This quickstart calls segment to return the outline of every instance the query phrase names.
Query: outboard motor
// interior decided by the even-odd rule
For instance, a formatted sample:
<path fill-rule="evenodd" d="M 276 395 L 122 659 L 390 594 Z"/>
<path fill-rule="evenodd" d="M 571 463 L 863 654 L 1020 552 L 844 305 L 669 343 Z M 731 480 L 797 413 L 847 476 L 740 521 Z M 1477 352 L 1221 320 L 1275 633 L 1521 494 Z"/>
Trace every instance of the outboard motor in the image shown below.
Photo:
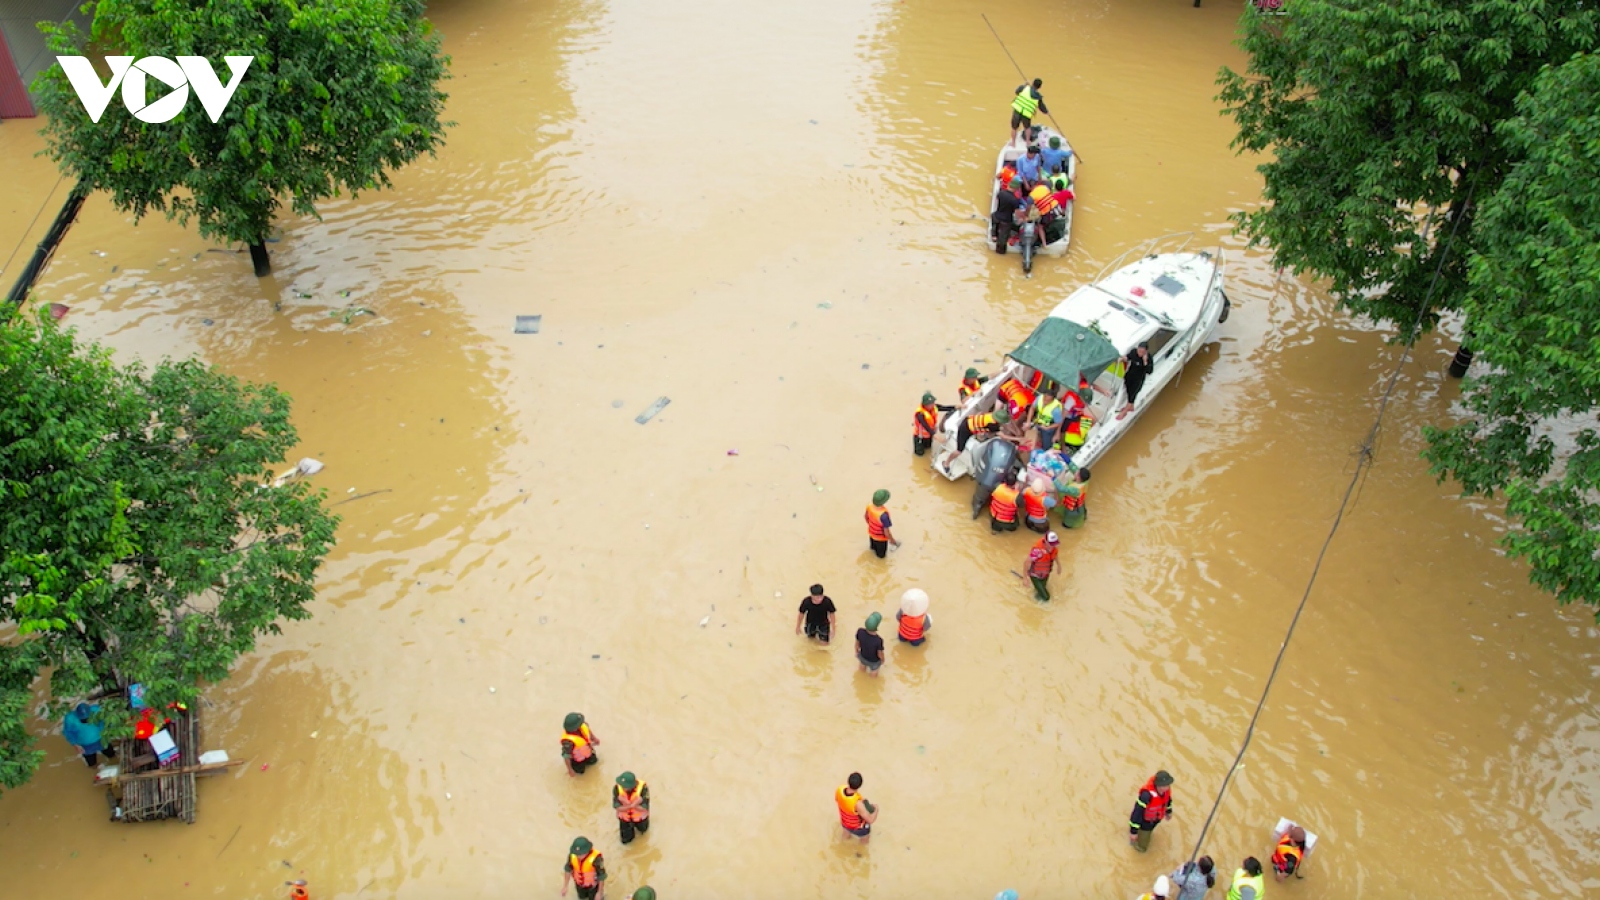
<path fill-rule="evenodd" d="M 1038 239 L 1039 227 L 1038 223 L 1030 217 L 1026 217 L 1018 226 L 1019 238 L 1019 248 L 1022 259 L 1022 266 L 1025 274 L 1031 275 L 1031 269 Z"/>
<path fill-rule="evenodd" d="M 972 501 L 973 518 L 977 519 L 988 504 L 992 493 L 1017 462 L 1017 449 L 1011 442 L 998 438 L 992 438 L 984 443 L 975 453 L 975 470 L 973 474 L 976 485 Z"/>

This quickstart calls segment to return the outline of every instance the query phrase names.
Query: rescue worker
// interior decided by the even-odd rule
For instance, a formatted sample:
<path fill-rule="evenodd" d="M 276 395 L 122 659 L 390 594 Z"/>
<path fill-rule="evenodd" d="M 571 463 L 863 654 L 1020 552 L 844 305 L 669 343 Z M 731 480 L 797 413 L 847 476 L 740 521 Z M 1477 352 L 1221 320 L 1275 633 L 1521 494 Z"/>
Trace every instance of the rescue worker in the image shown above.
<path fill-rule="evenodd" d="M 1075 404 L 1072 408 L 1065 413 L 1065 423 L 1060 433 L 1060 446 L 1062 451 L 1070 459 L 1085 443 L 1095 423 L 1095 418 L 1085 404 Z"/>
<path fill-rule="evenodd" d="M 1087 484 L 1092 474 L 1087 467 L 1076 470 L 1075 480 L 1061 491 L 1058 503 L 1062 510 L 1062 521 L 1064 528 L 1075 529 L 1086 523 L 1087 515 L 1086 499 Z"/>
<path fill-rule="evenodd" d="M 941 467 L 947 469 L 950 463 L 965 450 L 967 444 L 975 434 L 997 434 L 1011 419 L 1009 411 L 1003 408 L 997 408 L 993 412 L 970 415 L 963 420 L 958 429 L 955 449 L 947 454 L 940 462 Z"/>
<path fill-rule="evenodd" d="M 1068 163 L 1072 155 L 1072 151 L 1062 147 L 1062 140 L 1060 136 L 1052 136 L 1048 142 L 1048 146 L 1041 148 L 1041 156 L 1043 160 L 1046 173 L 1052 175 L 1059 174 L 1065 176 L 1068 169 Z"/>
<path fill-rule="evenodd" d="M 1060 206 L 1055 197 L 1055 191 L 1048 185 L 1042 181 L 1031 189 L 1029 196 L 1040 219 L 1041 227 L 1045 227 L 1054 221 Z"/>
<path fill-rule="evenodd" d="M 876 678 L 885 660 L 885 648 L 883 639 L 876 633 L 882 621 L 881 613 L 873 612 L 866 619 L 862 628 L 857 629 L 855 647 L 860 670 Z"/>
<path fill-rule="evenodd" d="M 1247 857 L 1235 873 L 1227 895 L 1227 900 L 1265 900 L 1265 886 L 1262 866 L 1255 857 Z"/>
<path fill-rule="evenodd" d="M 950 411 L 954 407 L 941 407 L 937 405 L 935 396 L 930 392 L 924 392 L 921 403 L 914 413 L 913 423 L 914 433 L 913 448 L 915 456 L 923 456 L 931 448 L 933 439 L 938 429 L 939 415 L 941 411 Z"/>
<path fill-rule="evenodd" d="M 848 778 L 846 784 L 837 789 L 835 798 L 842 827 L 850 834 L 861 838 L 864 845 L 870 838 L 871 827 L 878 815 L 879 810 L 859 792 L 864 780 L 859 773 L 852 773 Z"/>
<path fill-rule="evenodd" d="M 1049 507 L 1055 502 L 1050 498 L 1048 490 L 1039 486 L 1043 479 L 1030 479 L 1021 493 L 1027 528 L 1042 535 L 1049 531 L 1048 522 Z"/>
<path fill-rule="evenodd" d="M 1042 85 L 1042 79 L 1035 78 L 1030 84 L 1022 84 L 1015 90 L 1012 105 L 1011 127 L 1012 131 L 1011 142 L 1015 144 L 1019 130 L 1031 128 L 1033 116 L 1041 111 L 1048 115 L 1049 111 L 1040 92 Z"/>
<path fill-rule="evenodd" d="M 996 207 L 991 217 L 995 249 L 997 254 L 1005 255 L 1008 247 L 1016 237 L 1016 230 L 1023 211 L 1027 208 L 1028 202 L 1023 191 L 1023 180 L 1014 176 L 996 195 Z"/>
<path fill-rule="evenodd" d="M 657 900 L 656 892 L 650 886 L 641 886 L 629 895 L 625 900 Z"/>
<path fill-rule="evenodd" d="M 1160 770 L 1146 782 L 1140 790 L 1129 821 L 1129 841 L 1141 852 L 1147 852 L 1155 828 L 1163 821 L 1172 818 L 1172 797 L 1170 788 L 1175 779 L 1165 770 Z"/>
<path fill-rule="evenodd" d="M 1017 477 L 1013 474 L 1008 474 L 1004 481 L 994 489 L 990 499 L 991 532 L 997 534 L 1003 531 L 1015 531 L 1018 526 L 1018 505 L 1019 491 L 1017 487 Z"/>
<path fill-rule="evenodd" d="M 1287 876 L 1292 874 L 1299 878 L 1303 877 L 1300 873 L 1304 863 L 1307 850 L 1305 829 L 1297 825 L 1293 825 L 1280 837 L 1271 859 L 1276 881 L 1281 883 Z"/>
<path fill-rule="evenodd" d="M 310 896 L 306 880 L 298 880 L 289 883 L 291 887 L 290 900 L 310 900 Z"/>
<path fill-rule="evenodd" d="M 902 608 L 896 611 L 895 616 L 898 623 L 898 639 L 913 646 L 919 646 L 926 642 L 926 633 L 932 628 L 931 617 L 927 612 L 927 594 L 919 589 L 912 588 L 902 596 Z M 908 607 L 922 609 L 921 613 L 914 615 L 907 611 Z"/>
<path fill-rule="evenodd" d="M 1140 896 L 1139 900 L 1168 900 L 1171 890 L 1170 880 L 1167 876 L 1163 875 L 1158 877 L 1151 891 Z"/>
<path fill-rule="evenodd" d="M 1035 543 L 1029 554 L 1029 558 L 1027 567 L 1029 576 L 1037 598 L 1043 602 L 1049 602 L 1051 597 L 1048 587 L 1048 579 L 1053 572 L 1059 571 L 1059 536 L 1052 531 Z"/>
<path fill-rule="evenodd" d="M 570 776 L 580 775 L 589 767 L 599 762 L 595 750 L 600 742 L 589 727 L 581 713 L 574 712 L 566 715 L 560 740 L 561 754 Z"/>
<path fill-rule="evenodd" d="M 617 777 L 613 792 L 613 807 L 618 819 L 621 844 L 627 845 L 633 841 L 636 832 L 644 835 L 649 829 L 650 796 L 647 785 L 637 779 L 632 772 L 626 771 Z"/>
<path fill-rule="evenodd" d="M 981 376 L 976 368 L 969 367 L 966 371 L 958 391 L 959 402 L 964 403 L 972 396 L 978 393 L 981 389 L 983 384 L 988 380 L 987 376 Z"/>
<path fill-rule="evenodd" d="M 580 836 L 573 841 L 569 850 L 569 857 L 564 867 L 563 883 L 560 895 L 565 897 L 569 884 L 576 884 L 576 894 L 579 900 L 603 900 L 606 875 L 603 858 L 587 838 Z"/>
<path fill-rule="evenodd" d="M 1039 393 L 1034 402 L 1032 423 L 1036 431 L 1038 449 L 1047 450 L 1055 445 L 1059 431 L 1066 416 L 1063 404 L 1059 401 L 1055 390 L 1047 388 Z"/>
<path fill-rule="evenodd" d="M 890 497 L 890 491 L 881 489 L 874 492 L 871 503 L 866 509 L 865 516 L 869 537 L 869 546 L 879 559 L 885 558 L 890 545 L 897 547 L 901 544 L 892 534 L 892 522 L 888 511 L 884 505 Z"/>

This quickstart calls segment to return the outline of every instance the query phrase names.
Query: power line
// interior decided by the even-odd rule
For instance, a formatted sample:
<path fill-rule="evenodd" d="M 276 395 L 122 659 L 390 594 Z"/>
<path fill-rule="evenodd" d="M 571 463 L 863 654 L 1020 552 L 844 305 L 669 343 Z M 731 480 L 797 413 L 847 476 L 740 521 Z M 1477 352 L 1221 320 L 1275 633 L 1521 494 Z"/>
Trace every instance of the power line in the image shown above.
<path fill-rule="evenodd" d="M 1269 673 L 1237 754 L 1227 772 L 1189 858 L 1192 863 L 1197 858 L 1234 775 L 1238 770 L 1253 739 L 1262 712 L 1308 601 L 1331 543 L 1341 525 L 1364 473 L 1370 470 L 1382 422 L 1414 343 L 1418 336 L 1461 222 L 1466 218 L 1473 191 L 1471 187 L 1455 215 L 1450 232 L 1439 251 L 1437 264 L 1408 335 L 1400 357 L 1390 375 L 1380 400 L 1372 425 L 1359 448 L 1357 462 L 1330 529 L 1320 549 L 1305 589 Z M 1431 217 L 1424 226 L 1420 242 L 1425 245 L 1432 222 Z"/>

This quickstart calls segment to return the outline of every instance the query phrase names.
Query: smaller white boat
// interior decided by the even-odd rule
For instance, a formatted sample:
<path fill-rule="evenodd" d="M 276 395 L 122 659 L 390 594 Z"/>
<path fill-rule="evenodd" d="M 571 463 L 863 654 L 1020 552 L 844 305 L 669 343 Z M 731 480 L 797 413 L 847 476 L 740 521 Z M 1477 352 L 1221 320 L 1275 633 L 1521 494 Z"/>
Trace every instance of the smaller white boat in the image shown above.
<path fill-rule="evenodd" d="M 1032 254 L 1060 257 L 1067 252 L 1070 241 L 1074 202 L 1067 202 L 1061 212 L 1061 224 L 1047 229 L 1053 233 L 1061 228 L 1056 240 L 1047 240 L 1033 247 L 1025 247 L 1020 238 L 1017 242 L 1001 241 L 992 219 L 998 207 L 999 192 L 1008 187 L 1000 182 L 1001 173 L 1008 167 L 1014 167 L 1017 160 L 1026 154 L 1027 146 L 1032 143 L 1047 148 L 1051 138 L 1059 138 L 1063 149 L 1069 153 L 1066 168 L 1069 189 L 1076 192 L 1078 157 L 1065 137 L 1050 127 L 1034 126 L 1024 138 L 1005 144 L 998 155 L 995 170 L 995 180 L 992 185 L 989 227 L 989 244 L 998 251 L 1004 248 L 1005 253 L 1024 253 L 1024 271 L 1031 271 Z"/>
<path fill-rule="evenodd" d="M 1000 370 L 944 420 L 933 440 L 932 467 L 953 481 L 976 470 L 978 449 L 990 438 L 979 434 L 956 451 L 962 422 L 1005 406 L 1014 418 L 1030 417 L 1027 408 L 1040 388 L 1052 383 L 1071 391 L 1087 385 L 1093 389 L 1086 409 L 1093 422 L 1084 441 L 1072 454 L 1072 465 L 1085 468 L 1095 463 L 1137 421 L 1206 342 L 1218 323 L 1226 320 L 1230 306 L 1223 289 L 1224 259 L 1222 251 L 1185 251 L 1193 234 L 1178 234 L 1157 239 L 1112 261 L 1093 282 L 1071 292 L 1005 360 Z M 1131 356 L 1140 343 L 1147 343 L 1152 366 L 1129 412 L 1117 418 L 1127 404 L 1123 360 Z M 1176 250 L 1156 254 L 1157 247 L 1181 238 Z M 1122 265 L 1135 251 L 1142 254 L 1135 262 Z"/>

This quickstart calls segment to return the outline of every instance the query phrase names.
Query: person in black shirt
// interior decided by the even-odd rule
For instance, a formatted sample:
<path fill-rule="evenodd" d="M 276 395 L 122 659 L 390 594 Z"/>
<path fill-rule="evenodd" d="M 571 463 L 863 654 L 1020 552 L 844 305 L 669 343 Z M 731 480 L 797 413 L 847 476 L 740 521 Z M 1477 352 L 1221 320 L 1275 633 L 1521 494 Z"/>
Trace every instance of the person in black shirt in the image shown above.
<path fill-rule="evenodd" d="M 856 632 L 856 653 L 862 669 L 875 677 L 884 661 L 884 640 L 875 633 L 882 620 L 882 615 L 874 611 L 866 620 L 864 626 Z"/>
<path fill-rule="evenodd" d="M 796 634 L 804 633 L 807 638 L 816 638 L 824 645 L 829 643 L 835 624 L 836 607 L 831 599 L 825 595 L 823 585 L 815 584 L 810 587 L 810 595 L 800 603 L 795 630 Z"/>
<path fill-rule="evenodd" d="M 1134 409 L 1134 404 L 1147 376 L 1153 372 L 1153 362 L 1150 357 L 1147 342 L 1140 342 L 1134 353 L 1121 359 L 1125 366 L 1124 384 L 1127 394 L 1127 404 L 1117 415 L 1117 419 L 1122 419 Z"/>
<path fill-rule="evenodd" d="M 1031 207 L 1031 202 L 1021 193 L 1023 185 L 1020 178 L 1014 178 L 1009 185 L 998 191 L 996 198 L 997 205 L 992 217 L 992 228 L 994 235 L 994 245 L 998 254 L 1006 254 L 1010 237 L 1016 226 L 1018 211 Z"/>

